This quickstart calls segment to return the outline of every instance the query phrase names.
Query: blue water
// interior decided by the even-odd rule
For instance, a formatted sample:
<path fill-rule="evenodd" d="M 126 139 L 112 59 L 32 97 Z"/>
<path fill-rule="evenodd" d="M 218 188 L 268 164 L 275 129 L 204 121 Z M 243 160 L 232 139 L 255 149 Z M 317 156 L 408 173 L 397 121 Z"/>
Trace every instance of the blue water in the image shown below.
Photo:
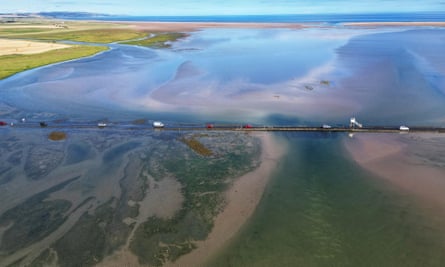
<path fill-rule="evenodd" d="M 295 14 L 273 15 L 226 15 L 204 16 L 111 16 L 96 16 L 91 18 L 98 20 L 115 21 L 150 21 L 173 22 L 254 22 L 277 23 L 319 23 L 317 22 L 328 23 L 357 22 L 382 22 L 395 21 L 400 22 L 419 21 L 445 21 L 445 12 L 422 12 L 420 13 L 379 13 L 357 14 Z M 72 17 L 66 14 L 59 18 L 72 19 L 91 19 L 90 17 L 86 18 Z"/>
<path fill-rule="evenodd" d="M 27 115 L 36 119 L 57 118 L 76 118 L 85 120 L 146 118 L 190 122 L 221 121 L 234 123 L 319 125 L 323 123 L 345 125 L 353 115 L 366 125 L 442 125 L 445 112 L 445 30 L 440 28 L 385 28 L 371 29 L 331 27 L 325 28 L 290 29 L 206 29 L 190 33 L 190 36 L 173 44 L 172 48 L 163 50 L 115 44 L 110 45 L 111 50 L 92 57 L 56 64 L 24 72 L 0 81 L 0 102 L 16 109 L 9 116 L 17 119 Z"/>
<path fill-rule="evenodd" d="M 0 95 L 3 102 L 27 113 L 48 113 L 65 116 L 98 119 L 105 117 L 118 118 L 136 112 L 149 114 L 170 112 L 178 114 L 188 113 L 194 115 L 195 121 L 202 115 L 207 120 L 215 117 L 230 121 L 239 120 L 239 112 L 245 113 L 244 119 L 250 116 L 257 116 L 255 110 L 260 108 L 266 111 L 266 106 L 250 103 L 247 112 L 244 98 L 251 94 L 268 94 L 267 103 L 271 97 L 268 91 L 296 78 L 304 76 L 312 69 L 334 58 L 333 50 L 346 42 L 346 38 L 334 31 L 329 35 L 339 35 L 338 39 L 319 38 L 325 31 L 318 29 L 299 31 L 280 29 L 209 29 L 193 33 L 190 37 L 174 45 L 173 50 L 156 50 L 133 46 L 113 44 L 111 50 L 93 57 L 66 62 L 28 71 L 0 81 Z M 204 111 L 212 113 L 206 116 Z"/>
<path fill-rule="evenodd" d="M 106 118 L 113 120 L 146 118 L 175 121 L 221 121 L 285 124 L 347 123 L 350 116 L 356 115 L 365 125 L 411 123 L 428 125 L 444 123 L 445 105 L 445 30 L 418 28 L 348 29 L 339 28 L 321 29 L 208 29 L 195 32 L 168 50 L 158 50 L 116 44 L 107 52 L 91 57 L 52 65 L 24 72 L 0 81 L 0 117 L 41 119 L 52 118 L 73 118 L 87 120 Z M 278 167 L 253 217 L 212 266 L 385 266 L 442 266 L 444 261 L 442 228 L 415 206 L 415 202 L 398 191 L 386 188 L 386 184 L 374 181 L 375 175 L 363 170 L 347 156 L 342 144 L 346 136 L 332 133 L 284 133 L 277 135 L 285 142 L 288 153 L 278 163 Z M 87 144 L 111 145 L 102 162 L 86 170 L 87 174 L 109 181 L 110 167 L 105 163 L 124 160 L 121 153 L 118 159 L 111 153 L 126 152 L 138 146 L 137 140 L 119 146 L 127 137 L 104 130 Z M 81 156 L 88 157 L 93 149 L 71 146 L 73 157 L 65 159 L 67 164 L 76 163 Z M 11 138 L 4 147 L 20 148 L 26 156 L 28 143 Z M 83 139 L 79 130 L 69 133 L 68 141 L 56 144 L 64 146 Z M 36 137 L 47 147 L 46 133 L 41 131 Z M 1 113 L 2 104 L 16 109 L 9 113 Z M 434 150 L 425 158 L 441 157 Z M 51 153 L 44 153 L 41 158 L 48 161 Z M 23 129 L 9 128 L 14 135 Z M 428 164 L 420 158 L 414 164 Z M 161 139 L 167 132 L 158 131 Z M 328 81 L 328 85 L 321 85 L 320 80 Z"/>

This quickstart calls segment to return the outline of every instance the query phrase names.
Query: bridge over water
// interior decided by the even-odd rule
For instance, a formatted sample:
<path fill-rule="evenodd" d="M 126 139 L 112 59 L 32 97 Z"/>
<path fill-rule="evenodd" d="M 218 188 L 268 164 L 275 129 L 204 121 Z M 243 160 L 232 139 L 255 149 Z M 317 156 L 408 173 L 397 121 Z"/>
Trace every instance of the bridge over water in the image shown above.
<path fill-rule="evenodd" d="M 92 129 L 99 128 L 103 130 L 109 129 L 118 130 L 146 130 L 169 131 L 235 131 L 258 132 L 277 132 L 281 131 L 294 132 L 339 132 L 358 133 L 362 132 L 385 133 L 398 133 L 402 132 L 407 133 L 445 133 L 445 127 L 415 126 L 411 126 L 407 129 L 401 130 L 400 126 L 365 126 L 361 127 L 347 126 L 322 126 L 318 127 L 312 126 L 301 126 L 263 125 L 259 126 L 253 125 L 227 124 L 187 124 L 175 123 L 167 124 L 162 127 L 154 127 L 150 124 L 146 123 L 118 122 L 110 122 L 99 124 L 96 122 L 50 122 L 46 123 L 36 122 L 29 122 L 27 121 L 4 125 L 0 127 L 0 130 L 4 128 L 50 128 L 55 130 L 84 129 Z"/>

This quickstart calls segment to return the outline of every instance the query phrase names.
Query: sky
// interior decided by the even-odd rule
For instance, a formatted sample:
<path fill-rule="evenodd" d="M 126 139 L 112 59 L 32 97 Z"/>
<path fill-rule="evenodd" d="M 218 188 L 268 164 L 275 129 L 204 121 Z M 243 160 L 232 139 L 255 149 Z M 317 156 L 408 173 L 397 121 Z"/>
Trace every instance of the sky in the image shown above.
<path fill-rule="evenodd" d="M 75 12 L 79 11 L 106 14 L 152 16 L 208 15 L 244 15 L 293 14 L 356 13 L 376 13 L 399 12 L 423 12 L 428 11 L 445 12 L 445 0 L 0 0 L 0 13 L 6 13 L 52 11 L 68 11 Z"/>

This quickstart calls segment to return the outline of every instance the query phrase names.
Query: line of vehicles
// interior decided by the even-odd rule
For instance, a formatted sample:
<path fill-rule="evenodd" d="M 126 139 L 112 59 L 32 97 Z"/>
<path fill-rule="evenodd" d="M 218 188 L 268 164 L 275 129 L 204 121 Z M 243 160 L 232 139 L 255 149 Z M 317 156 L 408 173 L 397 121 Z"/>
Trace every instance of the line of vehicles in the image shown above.
<path fill-rule="evenodd" d="M 306 126 L 260 126 L 258 127 L 251 124 L 237 124 L 233 125 L 227 124 L 222 124 L 216 125 L 212 123 L 208 123 L 204 126 L 201 124 L 190 124 L 186 125 L 182 124 L 173 124 L 168 127 L 174 129 L 178 128 L 187 129 L 185 128 L 194 129 L 212 129 L 216 128 L 221 129 L 254 129 L 252 128 L 261 129 L 274 129 L 287 128 L 291 129 L 293 128 L 297 129 L 300 128 L 302 129 L 307 128 L 316 129 L 316 127 Z M 357 128 L 362 129 L 366 129 L 370 130 L 372 129 L 381 130 L 388 129 L 392 130 L 396 130 L 395 127 L 370 127 L 366 128 L 353 117 L 350 120 L 349 128 L 353 129 Z M 75 128 L 77 127 L 82 128 L 93 127 L 95 124 L 87 123 L 57 123 L 57 126 L 64 127 L 71 127 Z M 97 127 L 102 129 L 110 126 L 114 126 L 119 125 L 122 127 L 138 127 L 135 125 L 130 123 L 126 124 L 122 124 L 109 123 L 106 121 L 101 121 L 97 123 Z M 152 128 L 158 129 L 162 129 L 166 127 L 164 123 L 160 121 L 153 121 L 151 124 Z M 345 129 L 349 129 L 346 127 L 333 127 L 327 124 L 323 124 L 319 127 L 323 130 Z M 24 118 L 19 121 L 22 122 L 18 125 L 25 126 L 31 126 L 36 124 L 28 121 Z M 0 121 L 0 126 L 15 126 L 14 122 Z M 397 129 L 402 132 L 406 132 L 410 130 L 410 128 L 404 125 L 402 125 Z M 48 127 L 48 123 L 44 121 L 40 121 L 38 125 L 43 128 Z M 147 124 L 144 123 L 139 125 L 140 128 L 146 128 Z"/>
<path fill-rule="evenodd" d="M 41 121 L 37 123 L 33 122 L 29 122 L 24 118 L 20 120 L 20 124 L 12 122 L 9 123 L 5 121 L 0 121 L 0 126 L 9 126 L 7 125 L 14 126 L 22 125 L 31 126 L 39 126 L 42 128 L 48 127 L 48 123 L 44 121 Z M 57 122 L 56 125 L 61 127 L 66 126 L 76 127 L 77 126 L 81 127 L 94 126 L 94 124 L 88 123 L 76 123 L 64 124 L 60 122 Z M 107 127 L 119 125 L 115 123 L 109 123 L 105 121 L 101 121 L 97 123 L 97 127 L 102 129 Z M 150 124 L 153 128 L 160 129 L 165 128 L 166 125 L 160 121 L 154 121 Z M 221 127 L 228 128 L 233 126 L 231 125 L 220 125 L 216 126 L 214 123 L 210 123 L 205 124 L 205 128 L 210 129 Z M 192 128 L 190 127 L 198 128 L 202 128 L 202 124 L 188 124 L 183 128 Z M 239 127 L 248 129 L 255 127 L 251 124 L 245 124 Z M 179 127 L 176 125 L 170 125 L 174 127 Z M 184 126 L 183 124 L 179 124 L 180 126 Z M 142 125 L 147 125 L 146 123 Z"/>
<path fill-rule="evenodd" d="M 19 122 L 18 124 L 16 120 L 9 122 L 4 121 L 0 121 L 0 127 L 3 126 L 12 126 L 10 127 L 21 125 L 32 125 L 39 126 L 42 128 L 48 127 L 48 123 L 44 121 L 37 122 L 39 123 L 29 122 L 24 118 L 20 120 L 20 124 Z M 153 128 L 164 128 L 165 124 L 160 121 L 155 121 L 151 124 Z M 113 125 L 102 121 L 97 123 L 97 127 L 99 128 L 103 128 Z M 81 123 L 80 124 L 72 123 L 71 126 L 92 126 L 91 124 Z M 62 126 L 64 126 L 63 123 L 57 123 L 57 125 Z"/>

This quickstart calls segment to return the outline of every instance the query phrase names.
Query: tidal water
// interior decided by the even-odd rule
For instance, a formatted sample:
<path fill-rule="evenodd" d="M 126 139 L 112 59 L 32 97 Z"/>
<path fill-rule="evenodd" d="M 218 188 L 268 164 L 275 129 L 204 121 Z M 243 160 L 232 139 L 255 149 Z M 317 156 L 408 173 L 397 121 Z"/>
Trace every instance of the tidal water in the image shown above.
<path fill-rule="evenodd" d="M 377 22 L 381 21 L 385 22 L 392 21 L 398 22 L 424 21 L 428 22 L 435 21 L 444 21 L 445 17 L 443 12 L 427 12 L 405 13 L 382 13 L 374 14 L 370 13 L 362 14 L 299 14 L 277 15 L 231 15 L 209 16 L 105 16 L 97 15 L 90 17 L 86 14 L 62 13 L 50 13 L 47 15 L 63 19 L 79 19 L 77 20 L 92 19 L 110 21 L 142 21 L 185 22 L 247 22 L 270 23 L 332 23 L 355 22 Z"/>
<path fill-rule="evenodd" d="M 427 214 L 410 195 L 377 178 L 374 174 L 362 170 L 354 161 L 350 159 L 341 144 L 343 139 L 348 138 L 346 134 L 319 134 L 286 133 L 276 135 L 288 144 L 288 153 L 280 163 L 254 215 L 227 248 L 208 264 L 208 266 L 442 266 L 444 261 L 445 239 L 443 228 L 443 213 Z"/>
<path fill-rule="evenodd" d="M 160 50 L 116 44 L 110 45 L 110 50 L 91 57 L 52 65 L 27 71 L 0 81 L 0 119 L 14 121 L 24 117 L 35 122 L 46 120 L 52 123 L 62 119 L 69 121 L 90 121 L 106 119 L 113 121 L 141 119 L 161 120 L 167 123 L 196 122 L 219 122 L 265 124 L 346 125 L 352 115 L 365 125 L 389 125 L 444 126 L 445 119 L 445 30 L 438 28 L 364 28 L 327 27 L 302 29 L 207 29 L 194 32 L 167 50 Z M 410 196 L 379 181 L 376 176 L 358 166 L 347 154 L 341 144 L 346 136 L 339 134 L 295 134 L 277 134 L 288 146 L 288 153 L 279 164 L 255 214 L 229 246 L 214 259 L 214 266 L 439 266 L 444 262 L 443 225 L 436 223 L 439 219 L 425 215 Z M 65 161 L 77 163 L 79 157 L 89 157 L 90 150 L 83 144 L 69 149 L 71 156 Z M 98 133 L 97 142 L 111 147 L 121 138 L 117 133 L 109 143 Z M 49 154 L 44 152 L 33 155 L 45 162 L 53 162 Z M 4 177 L 2 186 L 6 191 L 15 177 Z M 5 147 L 14 147 L 18 139 L 4 140 Z M 437 163 L 445 161 L 442 154 L 435 154 Z M 47 144 L 46 135 L 42 134 L 40 143 Z M 423 157 L 429 157 L 430 151 L 425 149 Z M 76 131 L 71 131 L 67 137 L 76 136 Z M 138 145 L 130 142 L 131 149 Z"/>
<path fill-rule="evenodd" d="M 175 121 L 219 121 L 286 124 L 298 122 L 304 124 L 335 123 L 347 123 L 350 116 L 357 116 L 366 124 L 417 124 L 426 125 L 439 124 L 444 121 L 445 108 L 444 29 L 414 28 L 355 29 L 335 27 L 331 28 L 288 29 L 207 29 L 191 33 L 188 37 L 174 44 L 171 50 L 161 50 L 113 44 L 108 51 L 92 57 L 52 65 L 27 71 L 0 81 L 1 112 L 6 117 L 18 118 L 24 116 L 37 118 L 118 119 L 143 117 Z"/>

